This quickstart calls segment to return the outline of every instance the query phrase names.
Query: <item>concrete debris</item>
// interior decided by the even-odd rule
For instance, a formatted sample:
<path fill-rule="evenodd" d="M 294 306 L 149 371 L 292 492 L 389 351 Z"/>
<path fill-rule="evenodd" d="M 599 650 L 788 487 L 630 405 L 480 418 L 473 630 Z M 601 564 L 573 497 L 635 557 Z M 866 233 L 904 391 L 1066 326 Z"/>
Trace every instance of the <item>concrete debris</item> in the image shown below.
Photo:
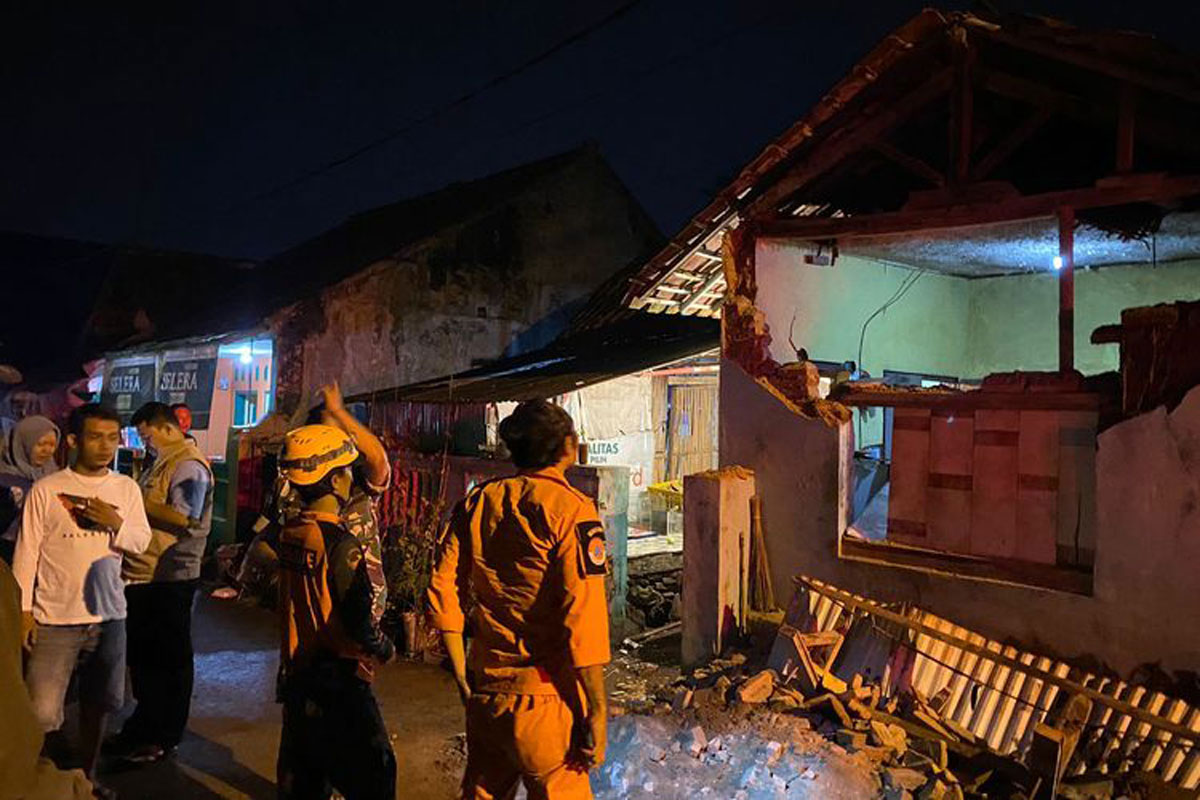
<path fill-rule="evenodd" d="M 739 702 L 750 704 L 758 704 L 767 702 L 774 690 L 776 682 L 776 674 L 771 670 L 763 670 L 739 686 L 736 691 L 736 696 Z"/>
<path fill-rule="evenodd" d="M 891 749 L 898 756 L 904 753 L 908 748 L 908 734 L 899 726 L 875 720 L 871 720 L 870 727 L 872 737 L 876 744 Z"/>
<path fill-rule="evenodd" d="M 685 745 L 695 740 L 694 730 L 681 730 L 676 722 L 666 718 L 624 717 L 613 721 L 610 727 L 608 759 L 593 775 L 592 787 L 597 800 L 734 800 L 854 800 L 877 797 L 879 789 L 874 774 L 856 759 L 839 756 L 831 746 L 809 733 L 808 738 L 791 738 L 784 728 L 764 728 L 765 717 L 760 724 L 736 726 L 738 730 L 711 736 L 697 756 Z"/>
<path fill-rule="evenodd" d="M 903 790 L 911 792 L 917 790 L 926 783 L 927 777 L 925 773 L 915 769 L 900 767 L 886 767 L 883 772 L 885 787 Z"/>
<path fill-rule="evenodd" d="M 683 749 L 694 757 L 699 757 L 702 752 L 707 748 L 708 741 L 703 728 L 696 726 L 685 733 L 680 741 Z"/>

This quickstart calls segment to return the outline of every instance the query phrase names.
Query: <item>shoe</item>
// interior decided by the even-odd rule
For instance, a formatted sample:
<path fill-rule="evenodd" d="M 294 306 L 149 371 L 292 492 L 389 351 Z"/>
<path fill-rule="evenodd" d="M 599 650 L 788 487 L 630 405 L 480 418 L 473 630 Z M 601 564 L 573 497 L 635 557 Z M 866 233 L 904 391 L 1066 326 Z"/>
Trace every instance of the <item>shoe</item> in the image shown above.
<path fill-rule="evenodd" d="M 119 760 L 123 765 L 132 766 L 143 766 L 157 763 L 165 759 L 174 752 L 174 748 L 166 748 L 153 744 L 147 744 L 134 747 L 123 754 Z"/>

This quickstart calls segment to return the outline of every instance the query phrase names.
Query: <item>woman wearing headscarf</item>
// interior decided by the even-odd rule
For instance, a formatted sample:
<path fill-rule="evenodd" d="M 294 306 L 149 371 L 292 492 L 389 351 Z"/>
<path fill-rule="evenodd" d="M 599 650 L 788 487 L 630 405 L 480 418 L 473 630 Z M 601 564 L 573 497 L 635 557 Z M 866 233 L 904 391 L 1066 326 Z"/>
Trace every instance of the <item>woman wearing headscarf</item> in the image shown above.
<path fill-rule="evenodd" d="M 11 564 L 16 540 L 19 533 L 24 500 L 35 481 L 59 469 L 54 459 L 60 436 L 59 428 L 48 418 L 41 416 L 30 416 L 19 421 L 3 440 L 3 448 L 0 452 L 0 555 L 6 563 Z"/>

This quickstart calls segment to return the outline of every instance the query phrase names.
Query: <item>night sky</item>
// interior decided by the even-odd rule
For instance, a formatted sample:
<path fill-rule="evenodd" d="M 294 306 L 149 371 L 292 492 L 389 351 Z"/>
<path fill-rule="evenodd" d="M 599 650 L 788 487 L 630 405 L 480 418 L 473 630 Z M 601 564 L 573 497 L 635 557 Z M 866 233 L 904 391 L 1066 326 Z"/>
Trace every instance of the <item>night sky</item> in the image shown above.
<path fill-rule="evenodd" d="M 919 1 L 656 0 L 346 3 L 342 2 L 158 2 L 139 17 L 122 16 L 108 3 L 27 3 L 2 26 L 4 123 L 0 127 L 0 229 L 253 258 L 265 257 L 334 225 L 349 214 L 594 141 L 665 232 L 671 234 L 769 140 L 802 114 L 881 37 L 923 7 Z M 1184 49 L 1199 51 L 1200 3 L 1101 0 L 996 1 L 996 7 L 1055 15 L 1089 27 L 1125 27 L 1153 33 Z M 574 35 L 569 44 L 524 70 L 522 65 Z M 362 155 L 333 168 L 325 166 L 371 143 Z"/>

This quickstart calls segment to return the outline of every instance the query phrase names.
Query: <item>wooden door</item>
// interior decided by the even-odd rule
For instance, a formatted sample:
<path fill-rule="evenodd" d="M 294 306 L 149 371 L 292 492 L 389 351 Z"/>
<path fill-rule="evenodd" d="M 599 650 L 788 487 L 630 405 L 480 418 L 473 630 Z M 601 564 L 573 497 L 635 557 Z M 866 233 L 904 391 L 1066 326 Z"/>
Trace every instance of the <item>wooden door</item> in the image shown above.
<path fill-rule="evenodd" d="M 715 379 L 667 385 L 666 479 L 678 479 L 686 475 L 716 468 L 718 464 L 717 429 L 718 383 Z"/>

